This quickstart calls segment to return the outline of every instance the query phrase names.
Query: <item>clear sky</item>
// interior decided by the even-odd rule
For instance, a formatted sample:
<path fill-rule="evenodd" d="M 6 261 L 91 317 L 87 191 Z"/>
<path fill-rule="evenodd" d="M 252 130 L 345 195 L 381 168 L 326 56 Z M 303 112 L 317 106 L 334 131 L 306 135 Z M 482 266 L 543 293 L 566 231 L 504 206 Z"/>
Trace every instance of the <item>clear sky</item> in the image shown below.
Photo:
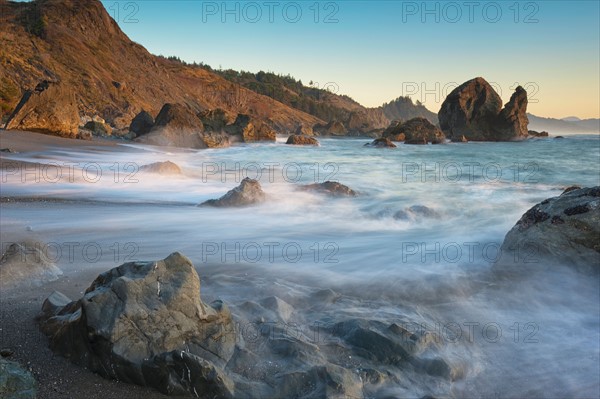
<path fill-rule="evenodd" d="M 402 95 L 409 95 L 415 100 L 422 100 L 431 111 L 437 112 L 445 96 L 455 85 L 479 75 L 492 82 L 506 103 L 517 82 L 528 90 L 530 98 L 529 111 L 537 115 L 560 118 L 575 115 L 584 118 L 600 117 L 600 1 L 427 1 L 258 1 L 254 2 L 177 0 L 116 1 L 104 0 L 104 5 L 128 36 L 156 54 L 176 55 L 187 61 L 205 62 L 213 67 L 252 71 L 265 70 L 291 75 L 307 83 L 311 81 L 348 95 L 366 106 L 376 106 Z"/>

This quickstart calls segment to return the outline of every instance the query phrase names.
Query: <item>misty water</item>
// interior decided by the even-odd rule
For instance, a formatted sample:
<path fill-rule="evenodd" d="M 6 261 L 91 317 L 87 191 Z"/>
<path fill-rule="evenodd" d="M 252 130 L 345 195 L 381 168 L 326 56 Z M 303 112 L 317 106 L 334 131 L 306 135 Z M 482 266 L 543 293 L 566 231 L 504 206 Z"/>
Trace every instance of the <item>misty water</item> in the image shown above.
<path fill-rule="evenodd" d="M 366 139 L 321 139 L 319 148 L 285 146 L 282 142 L 197 151 L 175 150 L 128 144 L 112 149 L 97 147 L 47 150 L 37 153 L 11 154 L 6 158 L 51 165 L 2 171 L 2 197 L 34 197 L 46 200 L 2 203 L 3 231 L 30 231 L 46 243 L 67 277 L 85 271 L 101 272 L 126 261 L 161 259 L 178 250 L 194 261 L 202 280 L 203 298 L 221 298 L 235 309 L 239 303 L 275 294 L 292 299 L 327 287 L 355 299 L 356 309 L 339 304 L 339 313 L 387 321 L 410 320 L 439 330 L 446 340 L 442 350 L 447 358 L 464 365 L 464 376 L 453 382 L 429 387 L 435 395 L 503 397 L 593 397 L 599 395 L 600 333 L 599 280 L 557 267 L 533 278 L 496 279 L 489 273 L 505 235 L 530 207 L 572 185 L 599 186 L 600 138 L 596 135 L 531 140 L 519 143 L 479 143 L 415 146 L 401 145 L 395 149 L 365 148 Z M 196 207 L 201 202 L 224 195 L 245 177 L 258 178 L 269 199 L 260 206 L 238 209 Z M 354 198 L 332 198 L 298 189 L 300 185 L 337 180 L 362 194 Z M 150 174 L 139 171 L 140 166 L 169 159 L 184 170 L 180 176 Z M 401 384 L 389 388 L 388 395 L 421 394 L 425 391 Z M 298 320 L 311 325 L 311 311 L 298 305 Z M 393 217 L 402 210 L 405 217 Z"/>

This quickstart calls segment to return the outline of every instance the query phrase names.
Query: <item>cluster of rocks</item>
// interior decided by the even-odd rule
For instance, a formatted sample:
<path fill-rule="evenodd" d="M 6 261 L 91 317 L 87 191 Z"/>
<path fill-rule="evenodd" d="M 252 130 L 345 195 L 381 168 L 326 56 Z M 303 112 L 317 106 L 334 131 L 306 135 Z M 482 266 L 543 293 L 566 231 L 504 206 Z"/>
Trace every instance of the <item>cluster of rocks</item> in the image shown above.
<path fill-rule="evenodd" d="M 393 141 L 402 141 L 406 144 L 440 144 L 445 142 L 445 137 L 444 133 L 427 119 L 418 117 L 411 119 L 403 123 L 397 122 L 399 121 L 394 122 L 383 132 L 382 137 Z"/>
<path fill-rule="evenodd" d="M 168 103 L 164 105 L 155 120 L 147 111 L 140 112 L 133 120 L 130 126 L 130 131 L 137 136 L 136 142 L 154 145 L 184 147 L 197 149 L 227 147 L 233 142 L 276 141 L 276 133 L 270 126 L 263 122 L 254 119 L 248 115 L 240 114 L 234 119 L 230 114 L 221 109 L 207 110 L 197 113 L 184 105 Z"/>
<path fill-rule="evenodd" d="M 211 199 L 200 204 L 199 207 L 217 207 L 221 208 L 238 207 L 245 207 L 263 203 L 268 197 L 257 180 L 245 178 L 240 185 L 231 190 L 218 199 Z M 359 194 L 347 186 L 337 182 L 326 181 L 322 183 L 318 183 L 300 186 L 298 190 L 314 192 L 332 197 L 354 197 Z"/>
<path fill-rule="evenodd" d="M 43 303 L 39 321 L 40 328 L 48 337 L 51 349 L 74 363 L 110 379 L 151 387 L 168 395 L 219 398 L 250 397 L 300 397 L 310 398 L 333 397 L 371 397 L 406 375 L 422 375 L 445 384 L 464 376 L 463 366 L 444 360 L 439 350 L 443 338 L 423 328 L 411 330 L 404 325 L 341 315 L 332 304 L 345 299 L 331 290 L 316 292 L 307 301 L 321 304 L 312 314 L 319 322 L 315 324 L 315 339 L 298 332 L 290 334 L 288 324 L 299 320 L 293 305 L 276 296 L 242 303 L 234 307 L 238 315 L 235 321 L 228 306 L 218 299 L 207 305 L 201 298 L 200 280 L 192 262 L 182 254 L 174 253 L 160 261 L 127 263 L 99 275 L 80 299 L 74 301 L 55 291 Z"/>

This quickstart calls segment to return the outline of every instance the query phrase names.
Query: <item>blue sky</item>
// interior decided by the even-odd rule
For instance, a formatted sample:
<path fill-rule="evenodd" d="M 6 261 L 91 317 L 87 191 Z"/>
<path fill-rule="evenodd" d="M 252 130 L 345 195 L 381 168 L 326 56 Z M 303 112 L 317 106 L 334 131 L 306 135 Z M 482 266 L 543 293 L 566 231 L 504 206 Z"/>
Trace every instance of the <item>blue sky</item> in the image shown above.
<path fill-rule="evenodd" d="M 423 102 L 434 112 L 438 111 L 444 96 L 456 84 L 481 75 L 496 86 L 504 101 L 508 101 L 516 82 L 526 87 L 530 95 L 530 112 L 544 116 L 561 117 L 576 115 L 583 117 L 600 117 L 600 50 L 599 1 L 458 1 L 454 2 L 416 1 L 259 1 L 253 2 L 176 0 L 124 1 L 103 0 L 104 5 L 128 36 L 156 54 L 176 55 L 187 61 L 200 61 L 216 67 L 253 71 L 266 70 L 292 75 L 306 83 L 312 80 L 322 86 L 328 83 L 366 106 L 376 106 L 403 94 Z"/>

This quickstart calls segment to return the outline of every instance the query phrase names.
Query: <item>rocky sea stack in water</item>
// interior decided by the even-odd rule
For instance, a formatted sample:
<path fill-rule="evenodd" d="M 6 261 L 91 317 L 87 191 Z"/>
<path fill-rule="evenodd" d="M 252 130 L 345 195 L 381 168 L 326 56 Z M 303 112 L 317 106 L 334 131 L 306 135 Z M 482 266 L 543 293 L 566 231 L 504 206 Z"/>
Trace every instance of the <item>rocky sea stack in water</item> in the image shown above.
<path fill-rule="evenodd" d="M 438 115 L 440 126 L 448 138 L 455 142 L 468 141 L 508 141 L 525 139 L 528 135 L 527 100 L 527 93 L 521 86 L 517 87 L 509 102 L 502 109 L 502 99 L 485 79 L 478 77 L 462 84 L 451 92 L 442 105 Z"/>
<path fill-rule="evenodd" d="M 200 206 L 225 207 L 241 207 L 248 206 L 260 203 L 265 200 L 266 196 L 259 182 L 249 178 L 245 178 L 238 187 L 233 189 L 220 198 L 209 200 L 199 205 Z"/>
<path fill-rule="evenodd" d="M 154 388 L 166 394 L 211 397 L 233 397 L 233 384 L 222 370 L 234 352 L 236 336 L 231 315 L 226 305 L 218 300 L 207 306 L 200 298 L 200 280 L 190 260 L 176 252 L 163 260 L 154 262 L 137 262 L 127 263 L 98 276 L 80 300 L 72 301 L 57 291 L 44 302 L 39 326 L 49 338 L 51 349 L 77 364 L 86 367 L 105 377 Z"/>
<path fill-rule="evenodd" d="M 506 236 L 501 248 L 502 257 L 494 267 L 499 272 L 526 272 L 532 269 L 554 267 L 560 265 L 568 266 L 585 273 L 600 274 L 600 186 L 591 188 L 578 188 L 568 189 L 560 196 L 544 200 L 526 212 Z"/>

